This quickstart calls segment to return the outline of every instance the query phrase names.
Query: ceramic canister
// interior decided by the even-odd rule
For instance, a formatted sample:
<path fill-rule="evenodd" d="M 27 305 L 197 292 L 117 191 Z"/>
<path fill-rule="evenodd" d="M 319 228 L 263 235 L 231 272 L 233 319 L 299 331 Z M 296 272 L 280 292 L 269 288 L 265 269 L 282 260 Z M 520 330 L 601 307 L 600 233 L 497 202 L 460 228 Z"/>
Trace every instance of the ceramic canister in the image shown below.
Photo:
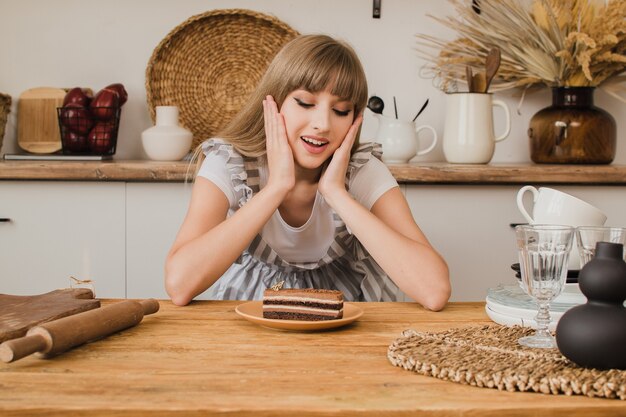
<path fill-rule="evenodd" d="M 168 161 L 174 161 L 179 160 L 186 156 L 190 149 L 193 137 L 192 132 L 180 126 L 178 122 L 179 110 L 177 106 L 156 106 L 156 125 L 142 132 L 142 143 L 145 151 L 149 158 L 153 160 Z"/>

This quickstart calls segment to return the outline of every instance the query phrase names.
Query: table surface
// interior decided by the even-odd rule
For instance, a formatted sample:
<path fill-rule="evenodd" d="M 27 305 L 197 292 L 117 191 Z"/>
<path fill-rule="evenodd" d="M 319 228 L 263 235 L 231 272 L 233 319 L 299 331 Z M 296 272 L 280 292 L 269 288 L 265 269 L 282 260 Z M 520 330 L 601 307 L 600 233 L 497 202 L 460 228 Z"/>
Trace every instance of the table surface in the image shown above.
<path fill-rule="evenodd" d="M 272 330 L 247 321 L 234 313 L 239 301 L 197 301 L 184 308 L 162 300 L 160 312 L 144 317 L 142 324 L 98 341 L 81 346 L 53 359 L 42 359 L 34 355 L 9 364 L 0 364 L 0 416 L 75 415 L 105 416 L 248 415 L 317 416 L 325 415 L 498 416 L 626 416 L 626 402 L 577 396 L 557 396 L 532 393 L 514 393 L 469 386 L 418 375 L 391 365 L 387 358 L 387 348 L 404 330 L 437 331 L 458 327 L 483 325 L 490 322 L 485 313 L 483 303 L 450 303 L 443 312 L 429 312 L 414 303 L 356 303 L 365 313 L 353 324 L 334 330 L 308 333 Z M 103 305 L 117 301 L 104 299 Z"/>

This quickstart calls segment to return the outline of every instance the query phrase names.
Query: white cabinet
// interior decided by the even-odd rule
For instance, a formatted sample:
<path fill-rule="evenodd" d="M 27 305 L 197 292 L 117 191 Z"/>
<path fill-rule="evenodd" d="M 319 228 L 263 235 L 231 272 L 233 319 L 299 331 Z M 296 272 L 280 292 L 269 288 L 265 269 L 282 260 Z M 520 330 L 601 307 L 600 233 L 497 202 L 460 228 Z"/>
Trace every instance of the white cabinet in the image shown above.
<path fill-rule="evenodd" d="M 168 298 L 164 288 L 164 267 L 166 256 L 174 240 L 186 213 L 191 193 L 192 183 L 128 183 L 127 188 L 127 294 L 127 298 Z"/>
<path fill-rule="evenodd" d="M 502 283 L 510 285 L 515 284 L 515 277 L 510 265 L 517 262 L 515 235 L 509 224 L 526 222 L 516 207 L 516 194 L 521 186 L 500 186 L 488 185 L 484 186 L 462 185 L 405 185 L 404 191 L 414 217 L 432 244 L 445 258 L 450 268 L 452 287 L 452 301 L 484 301 L 488 289 Z M 600 186 L 552 186 L 552 187 L 580 198 L 601 209 L 608 216 L 606 225 L 619 226 L 626 226 L 626 187 Z"/>
<path fill-rule="evenodd" d="M 93 280 L 97 297 L 125 297 L 125 183 L 74 182 L 1 181 L 0 186 L 0 218 L 9 218 L 9 222 L 0 222 L 0 293 L 23 295 L 44 293 L 55 289 L 70 287 L 70 276 Z"/>
<path fill-rule="evenodd" d="M 164 265 L 166 255 L 173 242 L 186 213 L 193 184 L 175 183 L 75 182 L 71 181 L 0 181 L 0 218 L 10 218 L 10 222 L 0 222 L 0 293 L 17 294 L 36 294 L 70 286 L 69 275 L 94 280 L 97 297 L 105 298 L 168 298 L 164 288 Z M 434 246 L 441 252 L 450 267 L 454 301 L 483 301 L 488 289 L 501 283 L 515 284 L 514 272 L 509 268 L 517 259 L 514 233 L 509 223 L 524 223 L 515 202 L 519 185 L 401 185 L 416 220 Z M 581 198 L 600 208 L 608 216 L 607 225 L 626 226 L 626 186 L 557 186 L 553 187 Z"/>

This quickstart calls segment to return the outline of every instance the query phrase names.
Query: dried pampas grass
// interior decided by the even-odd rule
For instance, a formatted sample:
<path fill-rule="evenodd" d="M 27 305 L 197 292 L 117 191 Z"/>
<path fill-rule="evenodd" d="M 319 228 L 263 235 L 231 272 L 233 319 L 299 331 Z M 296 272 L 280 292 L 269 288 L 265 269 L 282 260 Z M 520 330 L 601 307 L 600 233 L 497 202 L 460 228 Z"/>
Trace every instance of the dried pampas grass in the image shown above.
<path fill-rule="evenodd" d="M 537 86 L 598 86 L 612 79 L 620 79 L 619 74 L 626 72 L 626 0 L 479 0 L 480 15 L 473 11 L 471 0 L 449 0 L 456 10 L 456 17 L 439 18 L 430 16 L 459 34 L 458 39 L 448 41 L 424 34 L 418 36 L 418 55 L 427 61 L 427 68 L 439 82 L 440 88 L 446 92 L 453 91 L 458 81 L 465 82 L 464 76 L 466 64 L 482 71 L 488 51 L 495 46 L 500 48 L 502 54 L 500 70 L 492 83 L 492 90 L 501 90 L 519 87 L 527 88 Z"/>

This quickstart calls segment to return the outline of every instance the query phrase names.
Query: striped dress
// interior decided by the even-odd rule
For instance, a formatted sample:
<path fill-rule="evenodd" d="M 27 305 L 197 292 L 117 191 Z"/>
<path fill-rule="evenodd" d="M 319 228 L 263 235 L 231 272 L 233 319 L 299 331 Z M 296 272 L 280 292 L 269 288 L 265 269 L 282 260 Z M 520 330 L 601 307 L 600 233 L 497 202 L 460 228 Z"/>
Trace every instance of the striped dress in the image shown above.
<path fill-rule="evenodd" d="M 337 214 L 333 212 L 334 232 L 334 240 L 325 255 L 316 262 L 286 262 L 265 242 L 260 234 L 255 237 L 248 247 L 216 283 L 199 298 L 226 300 L 261 300 L 264 290 L 284 280 L 283 288 L 315 288 L 341 290 L 347 301 L 397 301 L 402 293 L 360 243 Z M 259 159 L 241 156 L 230 144 L 218 139 L 209 139 L 202 144 L 204 154 L 214 152 L 227 157 L 227 167 L 238 201 L 238 207 L 243 206 L 260 188 Z M 346 176 L 346 187 L 348 187 L 352 176 L 372 157 L 380 158 L 382 154 L 380 145 L 376 143 L 365 143 L 360 145 L 350 160 Z"/>

